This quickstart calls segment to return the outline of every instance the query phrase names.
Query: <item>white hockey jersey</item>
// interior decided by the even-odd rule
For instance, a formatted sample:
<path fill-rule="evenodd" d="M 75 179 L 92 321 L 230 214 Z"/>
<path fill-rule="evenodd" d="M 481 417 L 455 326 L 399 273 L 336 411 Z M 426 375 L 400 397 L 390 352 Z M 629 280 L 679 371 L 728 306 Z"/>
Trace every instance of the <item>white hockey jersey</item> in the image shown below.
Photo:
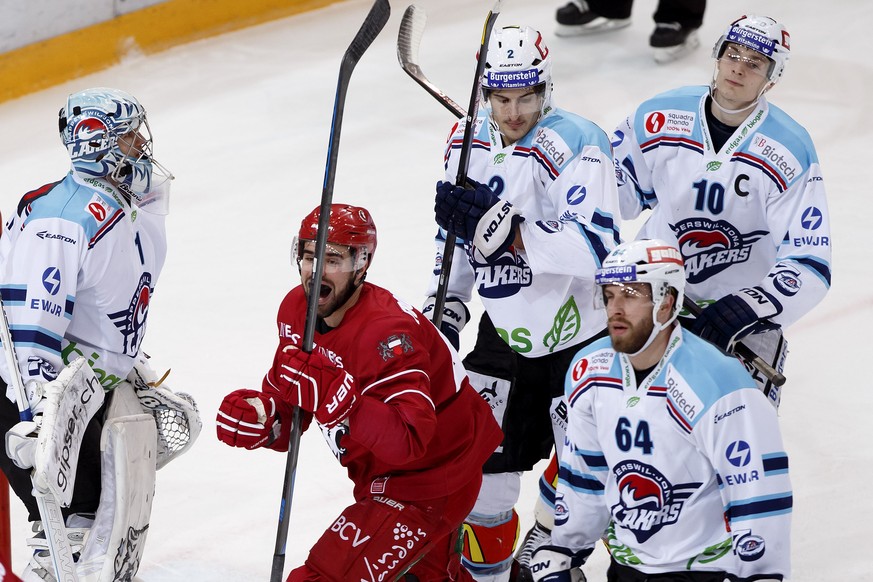
<path fill-rule="evenodd" d="M 609 142 L 605 133 L 594 123 L 558 108 L 544 117 L 522 140 L 503 148 L 500 134 L 483 112 L 476 120 L 468 173 L 469 179 L 489 185 L 499 197 L 512 203 L 525 219 L 520 226 L 524 250 L 513 248 L 487 263 L 471 244 L 458 241 L 446 296 L 468 301 L 475 287 L 500 336 L 518 353 L 532 358 L 581 343 L 605 328 L 605 312 L 593 308 L 594 273 L 608 253 L 619 243 L 619 210 Z M 445 158 L 446 180 L 455 182 L 465 126 L 456 124 L 449 138 Z M 442 231 L 436 236 L 437 260 L 428 294 L 435 295 L 445 239 Z"/>
<path fill-rule="evenodd" d="M 831 278 L 831 238 L 825 190 L 815 149 L 807 132 L 789 116 L 762 97 L 750 115 L 718 152 L 714 151 L 706 120 L 704 107 L 709 87 L 695 86 L 669 91 L 646 101 L 614 131 L 613 142 L 622 218 L 635 219 L 644 209 L 653 209 L 637 238 L 660 238 L 680 248 L 686 265 L 687 295 L 702 306 L 745 287 L 760 286 L 780 311 L 772 320 L 783 326 L 789 326 L 816 305 L 829 290 Z"/>
<path fill-rule="evenodd" d="M 662 360 L 638 386 L 627 354 L 616 354 L 607 337 L 581 349 L 568 372 L 565 387 L 569 416 L 566 442 L 561 454 L 553 542 L 574 552 L 593 547 L 606 530 L 612 558 L 647 574 L 690 570 L 724 571 L 743 579 L 756 575 L 789 576 L 790 541 L 789 532 L 793 498 L 788 472 L 788 457 L 783 447 L 775 410 L 740 363 L 676 325 Z"/>
<path fill-rule="evenodd" d="M 112 186 L 105 181 L 81 177 L 72 172 L 61 181 L 47 185 L 24 196 L 0 239 L 0 286 L 23 379 L 43 382 L 54 378 L 64 366 L 80 355 L 86 357 L 105 390 L 110 390 L 128 376 L 144 336 L 150 300 L 166 254 L 165 217 L 129 206 Z M 3 358 L 0 362 L 0 374 L 9 386 L 11 378 Z M 8 386 L 7 397 L 16 401 L 15 389 Z"/>

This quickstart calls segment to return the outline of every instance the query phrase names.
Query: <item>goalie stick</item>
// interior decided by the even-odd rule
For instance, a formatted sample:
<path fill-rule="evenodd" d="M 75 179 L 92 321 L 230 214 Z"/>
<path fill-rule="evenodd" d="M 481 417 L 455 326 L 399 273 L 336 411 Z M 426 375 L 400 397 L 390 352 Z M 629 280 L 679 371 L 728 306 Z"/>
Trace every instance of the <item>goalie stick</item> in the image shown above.
<path fill-rule="evenodd" d="M 421 68 L 418 57 L 420 45 L 427 19 L 426 12 L 412 4 L 405 10 L 400 26 L 397 44 L 397 56 L 402 69 L 442 105 L 458 118 L 463 118 L 468 115 L 461 107 L 428 79 Z M 744 344 L 739 341 L 735 347 L 735 354 L 762 374 L 776 386 L 781 387 L 786 381 L 785 376 L 779 372 Z M 684 307 L 696 317 L 701 311 L 701 307 L 686 297 Z M 437 311 L 435 305 L 434 322 L 438 327 L 442 316 L 442 310 Z"/>
<path fill-rule="evenodd" d="M 48 544 L 57 582 L 75 582 L 79 580 L 60 505 L 54 494 L 46 488 L 41 487 L 34 481 L 33 493 L 37 502 L 39 513 Z M 20 420 L 24 422 L 33 422 L 33 417 L 20 371 L 8 321 L 2 299 L 0 299 L 0 340 L 3 344 L 10 381 L 14 384 Z"/>
<path fill-rule="evenodd" d="M 478 111 L 478 100 L 480 79 L 484 71 L 487 58 L 487 51 L 492 29 L 500 11 L 502 0 L 497 0 L 486 18 L 478 54 L 476 71 L 471 92 L 470 100 L 466 115 L 464 134 L 455 183 L 457 185 L 466 185 L 468 169 L 473 137 L 473 127 Z M 434 306 L 433 323 L 438 329 L 441 325 L 446 298 L 448 282 L 453 260 L 456 241 L 456 235 L 452 232 L 447 230 Z M 418 36 L 419 43 L 423 26 L 422 22 Z M 441 99 L 442 104 L 448 102 Z M 414 35 L 409 39 L 416 39 Z M 413 28 L 412 33 L 417 29 Z"/>
<path fill-rule="evenodd" d="M 345 99 L 353 70 L 364 53 L 384 27 L 390 17 L 390 5 L 388 0 L 376 0 L 343 56 L 338 77 L 321 201 L 315 248 L 314 271 L 310 289 L 320 289 L 323 274 L 323 266 L 332 200 Z M 285 559 L 285 548 L 289 526 L 289 518 L 300 442 L 303 413 L 299 407 L 294 408 L 279 520 L 270 582 L 281 582 Z M 317 293 L 309 293 L 302 349 L 309 354 L 313 351 L 318 299 Z"/>

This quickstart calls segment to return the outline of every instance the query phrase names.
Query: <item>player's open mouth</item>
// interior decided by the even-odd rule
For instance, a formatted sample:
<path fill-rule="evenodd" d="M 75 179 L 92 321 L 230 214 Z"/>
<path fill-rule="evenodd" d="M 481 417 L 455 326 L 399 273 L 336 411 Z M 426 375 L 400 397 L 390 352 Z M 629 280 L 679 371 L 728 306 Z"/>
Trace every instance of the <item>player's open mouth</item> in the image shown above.
<path fill-rule="evenodd" d="M 326 299 L 330 294 L 332 290 L 330 286 L 322 284 L 320 288 L 319 298 L 322 299 Z"/>

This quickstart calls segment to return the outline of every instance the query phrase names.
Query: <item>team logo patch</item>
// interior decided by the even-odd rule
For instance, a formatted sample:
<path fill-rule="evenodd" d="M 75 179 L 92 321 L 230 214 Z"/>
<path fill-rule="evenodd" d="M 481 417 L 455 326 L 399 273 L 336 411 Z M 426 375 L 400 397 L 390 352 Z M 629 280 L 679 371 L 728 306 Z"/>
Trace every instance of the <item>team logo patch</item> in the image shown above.
<path fill-rule="evenodd" d="M 774 288 L 782 294 L 786 296 L 794 296 L 800 289 L 802 285 L 800 275 L 800 271 L 790 265 L 783 263 L 778 263 L 775 272 L 770 275 Z"/>
<path fill-rule="evenodd" d="M 379 343 L 378 348 L 380 355 L 384 361 L 411 351 L 414 349 L 408 334 L 397 334 L 391 336 L 384 341 Z"/>
<path fill-rule="evenodd" d="M 150 300 L 151 288 L 151 273 L 143 273 L 138 286 L 127 309 L 119 312 L 108 314 L 108 316 L 123 335 L 124 339 L 123 353 L 132 356 L 137 354 L 143 338 Z"/>
<path fill-rule="evenodd" d="M 679 248 L 684 259 L 687 282 L 694 284 L 707 280 L 731 266 L 744 263 L 750 258 L 753 244 L 769 233 L 765 231 L 755 231 L 748 233 L 742 233 L 728 221 L 703 218 L 689 218 L 670 226 L 677 238 Z"/>
<path fill-rule="evenodd" d="M 614 469 L 620 501 L 610 508 L 615 524 L 628 530 L 633 534 L 639 543 L 643 543 L 654 535 L 664 527 L 674 523 L 678 520 L 685 502 L 695 491 L 700 484 L 688 484 L 674 485 L 653 466 L 634 460 L 628 460 L 618 463 Z"/>
<path fill-rule="evenodd" d="M 765 554 L 765 542 L 762 537 L 752 534 L 750 530 L 744 530 L 733 533 L 733 544 L 735 553 L 743 562 L 751 562 L 759 559 Z"/>

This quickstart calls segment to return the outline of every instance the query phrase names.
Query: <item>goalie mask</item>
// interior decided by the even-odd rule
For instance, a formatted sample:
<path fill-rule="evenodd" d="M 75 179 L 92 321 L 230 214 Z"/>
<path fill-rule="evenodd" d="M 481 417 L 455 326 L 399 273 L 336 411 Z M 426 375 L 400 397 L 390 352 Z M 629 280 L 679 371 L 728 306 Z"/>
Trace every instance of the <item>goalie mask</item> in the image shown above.
<path fill-rule="evenodd" d="M 480 85 L 481 89 L 481 102 L 487 107 L 489 94 L 494 90 L 533 87 L 542 101 L 537 104 L 541 115 L 545 115 L 551 108 L 550 102 L 552 85 L 551 74 L 551 60 L 549 51 L 540 32 L 528 26 L 508 26 L 493 32 L 489 41 L 486 63 Z"/>
<path fill-rule="evenodd" d="M 684 299 L 685 279 L 684 264 L 680 250 L 662 240 L 652 239 L 650 240 L 639 240 L 621 244 L 609 254 L 595 274 L 595 284 L 602 288 L 596 295 L 598 307 L 605 307 L 602 293 L 604 285 L 611 285 L 621 286 L 629 283 L 647 283 L 651 289 L 653 330 L 645 344 L 636 352 L 629 355 L 637 355 L 647 348 L 661 331 L 669 327 L 680 313 Z M 664 300 L 671 291 L 676 295 L 670 319 L 663 323 L 658 323 L 658 312 Z"/>
<path fill-rule="evenodd" d="M 344 204 L 332 204 L 328 223 L 327 238 L 327 246 L 338 245 L 349 248 L 353 254 L 353 260 L 347 265 L 340 261 L 332 262 L 331 257 L 343 254 L 326 252 L 324 268 L 327 272 L 343 270 L 357 271 L 369 268 L 377 243 L 376 227 L 369 212 L 365 208 Z M 316 241 L 320 216 L 320 206 L 316 208 L 302 220 L 298 234 L 295 238 L 292 250 L 292 258 L 300 270 L 303 266 L 303 261 L 313 259 L 304 257 L 304 246 L 307 241 Z"/>
<path fill-rule="evenodd" d="M 155 212 L 166 212 L 168 182 L 173 178 L 172 174 L 152 157 L 152 141 L 145 110 L 133 96 L 123 91 L 109 88 L 93 88 L 69 95 L 66 104 L 59 110 L 59 130 L 62 143 L 66 146 L 75 172 L 85 178 L 104 178 L 110 181 L 138 207 Z"/>

